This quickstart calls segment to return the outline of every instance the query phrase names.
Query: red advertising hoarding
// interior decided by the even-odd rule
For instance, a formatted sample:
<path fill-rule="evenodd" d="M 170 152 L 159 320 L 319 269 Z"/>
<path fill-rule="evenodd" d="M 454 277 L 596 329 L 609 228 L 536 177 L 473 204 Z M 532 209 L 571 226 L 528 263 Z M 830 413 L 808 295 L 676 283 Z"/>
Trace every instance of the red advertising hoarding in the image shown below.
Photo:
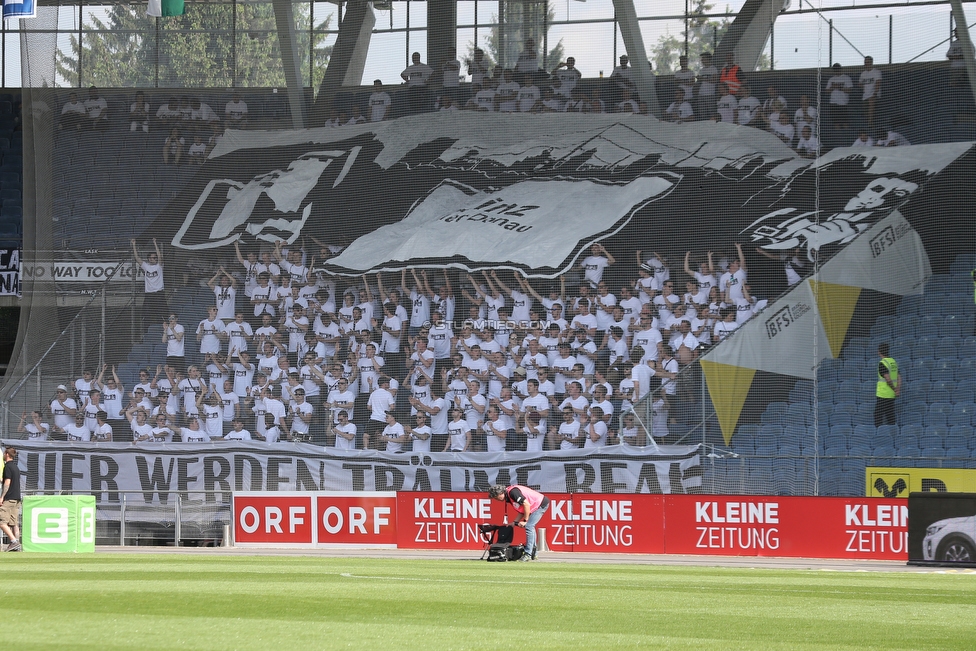
<path fill-rule="evenodd" d="M 317 515 L 317 544 L 321 546 L 343 546 L 396 547 L 398 541 L 396 522 L 397 500 L 395 493 L 367 495 L 346 494 L 344 496 L 316 494 Z"/>
<path fill-rule="evenodd" d="M 907 504 L 898 499 L 746 496 L 550 493 L 550 508 L 537 527 L 544 529 L 549 550 L 561 552 L 653 553 L 889 560 L 907 560 Z M 480 493 L 403 492 L 394 493 L 288 494 L 271 493 L 235 495 L 234 508 L 235 541 L 240 544 L 385 547 L 420 549 L 484 549 L 478 525 L 513 522 L 517 515 L 513 509 Z M 515 544 L 524 543 L 524 531 L 516 529 Z"/>
<path fill-rule="evenodd" d="M 234 533 L 235 544 L 252 544 L 282 546 L 311 546 L 313 542 L 313 526 L 314 522 L 313 495 L 308 493 L 278 493 L 238 494 L 233 496 Z"/>
<path fill-rule="evenodd" d="M 907 507 L 904 500 L 865 498 L 779 497 L 681 495 L 665 497 L 665 553 L 682 554 L 894 560 L 907 560 Z"/>
<path fill-rule="evenodd" d="M 287 547 L 337 546 L 350 547 L 397 547 L 396 513 L 397 499 L 394 492 L 318 493 L 263 493 L 236 493 L 233 498 L 234 532 L 234 544 L 245 545 Z"/>

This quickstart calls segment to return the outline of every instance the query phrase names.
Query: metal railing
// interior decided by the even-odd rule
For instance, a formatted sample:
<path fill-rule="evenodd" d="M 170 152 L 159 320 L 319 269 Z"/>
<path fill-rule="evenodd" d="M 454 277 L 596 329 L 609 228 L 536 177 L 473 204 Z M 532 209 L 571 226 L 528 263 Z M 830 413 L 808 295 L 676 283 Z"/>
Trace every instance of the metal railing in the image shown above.
<path fill-rule="evenodd" d="M 90 491 L 28 491 L 28 495 L 93 495 L 96 499 L 96 543 L 104 545 L 135 546 L 147 545 L 162 546 L 186 546 L 189 542 L 196 546 L 231 546 L 231 491 L 189 491 L 155 490 L 151 492 L 140 490 L 105 490 L 100 492 Z"/>

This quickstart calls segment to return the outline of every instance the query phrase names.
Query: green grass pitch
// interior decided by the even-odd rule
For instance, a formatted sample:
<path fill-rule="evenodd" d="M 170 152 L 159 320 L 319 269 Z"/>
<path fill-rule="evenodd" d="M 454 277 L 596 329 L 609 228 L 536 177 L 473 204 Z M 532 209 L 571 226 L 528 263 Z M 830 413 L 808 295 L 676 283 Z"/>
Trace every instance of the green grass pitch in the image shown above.
<path fill-rule="evenodd" d="M 554 563 L 517 563 L 255 556 L 102 555 L 61 557 L 5 553 L 0 561 L 0 602 L 6 624 L 0 639 L 4 649 L 258 649 L 265 651 L 329 649 L 578 649 L 639 648 L 658 649 L 816 649 L 975 649 L 976 641 L 976 574 L 796 571 Z"/>

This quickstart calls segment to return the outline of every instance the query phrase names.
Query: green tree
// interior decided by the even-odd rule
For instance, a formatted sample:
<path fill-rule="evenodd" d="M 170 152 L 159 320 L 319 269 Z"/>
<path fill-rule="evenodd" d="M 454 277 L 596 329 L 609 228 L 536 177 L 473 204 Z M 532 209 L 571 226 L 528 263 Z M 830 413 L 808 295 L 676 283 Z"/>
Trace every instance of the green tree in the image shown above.
<path fill-rule="evenodd" d="M 480 47 L 485 53 L 484 59 L 490 70 L 500 63 L 513 68 L 518 55 L 521 51 L 526 38 L 533 38 L 539 47 L 544 43 L 544 25 L 551 25 L 555 16 L 554 11 L 550 8 L 546 21 L 542 20 L 544 7 L 541 3 L 526 4 L 526 13 L 517 20 L 506 21 L 504 32 L 505 56 L 501 57 L 502 34 L 497 15 L 493 15 L 491 21 L 494 25 Z M 564 49 L 561 38 L 558 43 L 546 53 L 542 67 L 547 71 L 551 70 L 563 61 Z M 468 42 L 466 59 L 473 59 L 475 46 L 474 42 Z"/>
<path fill-rule="evenodd" d="M 143 5 L 113 5 L 103 18 L 93 15 L 87 19 L 81 44 L 73 34 L 67 51 L 58 51 L 56 64 L 59 76 L 67 86 L 95 85 L 108 88 L 153 87 L 157 84 L 162 87 L 272 87 L 285 85 L 273 8 L 270 3 L 237 3 L 237 34 L 233 33 L 235 4 L 187 3 L 185 16 L 158 19 L 147 17 Z M 315 26 L 313 36 L 309 32 L 309 4 L 295 4 L 296 46 L 300 51 L 302 83 L 317 86 L 328 63 L 332 50 L 323 31 L 328 29 L 334 16 L 330 14 Z M 312 42 L 311 81 L 309 67 L 310 37 Z"/>
<path fill-rule="evenodd" d="M 693 0 L 693 5 L 687 19 L 687 29 L 678 35 L 668 34 L 660 36 L 652 51 L 652 59 L 656 73 L 660 75 L 668 75 L 679 69 L 679 56 L 684 54 L 686 39 L 690 66 L 695 66 L 703 52 L 714 52 L 715 47 L 722 39 L 731 24 L 730 19 L 724 18 L 718 20 L 707 18 L 716 5 L 708 4 L 708 0 Z M 764 54 L 758 63 L 758 70 L 770 69 L 768 56 Z M 725 62 L 714 62 L 719 68 Z"/>

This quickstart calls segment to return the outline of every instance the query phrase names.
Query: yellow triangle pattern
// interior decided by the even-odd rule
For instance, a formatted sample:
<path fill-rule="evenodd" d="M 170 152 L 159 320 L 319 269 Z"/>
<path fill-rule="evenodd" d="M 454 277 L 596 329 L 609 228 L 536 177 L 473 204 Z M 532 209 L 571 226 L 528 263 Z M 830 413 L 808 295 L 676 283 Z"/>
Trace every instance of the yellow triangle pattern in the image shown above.
<path fill-rule="evenodd" d="M 816 281 L 810 278 L 811 289 L 816 298 L 820 316 L 831 351 L 833 359 L 839 357 L 859 296 L 862 290 L 861 288 Z"/>
<path fill-rule="evenodd" d="M 709 393 L 716 412 L 726 445 L 730 442 L 736 428 L 740 414 L 754 377 L 757 370 L 702 360 L 701 363 L 705 376 Z"/>

